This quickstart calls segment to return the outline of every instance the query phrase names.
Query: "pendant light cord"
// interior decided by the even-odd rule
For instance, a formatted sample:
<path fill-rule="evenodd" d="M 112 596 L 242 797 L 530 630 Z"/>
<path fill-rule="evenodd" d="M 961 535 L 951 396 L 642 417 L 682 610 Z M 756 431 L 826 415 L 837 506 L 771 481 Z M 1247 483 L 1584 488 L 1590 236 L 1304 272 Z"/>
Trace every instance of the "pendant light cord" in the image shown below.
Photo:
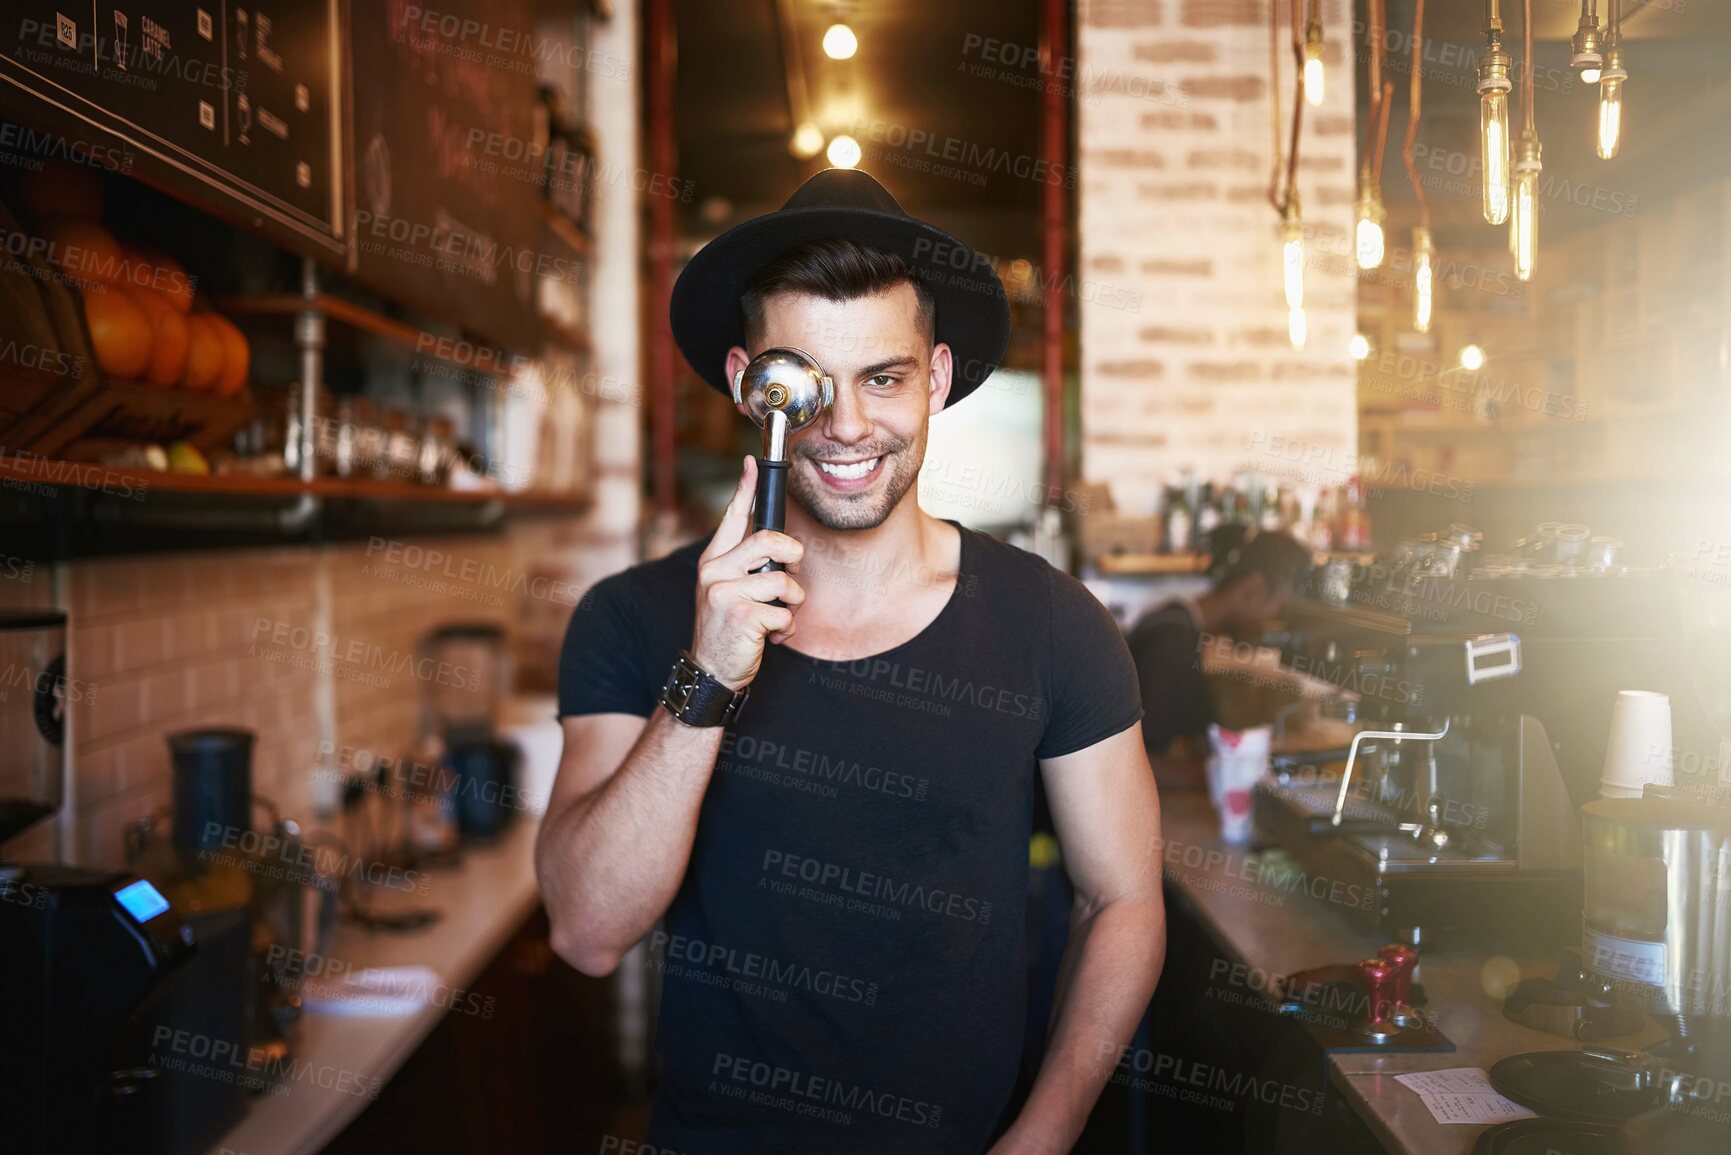
<path fill-rule="evenodd" d="M 1402 155 L 1419 209 L 1419 226 L 1428 229 L 1430 221 L 1428 199 L 1416 168 L 1414 153 L 1421 113 L 1422 97 L 1422 39 L 1425 0 L 1415 0 L 1411 61 L 1411 77 L 1409 119 Z"/>
<path fill-rule="evenodd" d="M 1294 197 L 1304 102 L 1303 78 L 1304 58 L 1304 44 L 1301 30 L 1304 0 L 1291 0 L 1292 42 L 1295 60 L 1294 96 L 1289 145 L 1283 162 L 1281 143 L 1282 119 L 1279 91 L 1278 43 L 1280 0 L 1270 0 L 1270 80 L 1273 162 L 1268 193 L 1269 202 L 1283 218 Z M 1284 171 L 1285 188 L 1280 187 Z"/>
<path fill-rule="evenodd" d="M 1533 34 L 1532 16 L 1533 0 L 1524 0 L 1523 5 L 1525 53 L 1524 70 L 1524 105 L 1525 129 L 1536 134 L 1534 114 L 1533 57 Z"/>

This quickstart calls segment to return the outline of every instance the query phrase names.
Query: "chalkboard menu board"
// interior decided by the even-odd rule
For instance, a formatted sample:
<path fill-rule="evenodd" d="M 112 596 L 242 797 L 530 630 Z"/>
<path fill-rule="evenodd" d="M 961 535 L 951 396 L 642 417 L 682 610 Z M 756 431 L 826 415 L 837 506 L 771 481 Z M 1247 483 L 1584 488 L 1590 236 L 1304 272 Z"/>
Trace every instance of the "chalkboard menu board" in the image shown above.
<path fill-rule="evenodd" d="M 231 217 L 242 216 L 266 234 L 296 249 L 346 258 L 348 218 L 340 0 L 279 0 L 225 5 L 214 0 L 130 0 L 124 3 L 69 3 L 64 0 L 8 0 L 0 29 L 0 111 L 23 124 L 51 126 L 51 136 L 34 142 L 38 154 L 64 150 L 77 160 L 74 142 L 120 143 L 137 175 L 164 185 L 182 198 Z"/>
<path fill-rule="evenodd" d="M 513 350 L 532 348 L 537 334 L 536 287 L 540 277 L 577 278 L 575 257 L 543 248 L 540 147 L 539 53 L 534 0 L 442 0 L 436 5 L 380 0 L 351 6 L 355 191 L 353 226 L 357 280 Z"/>

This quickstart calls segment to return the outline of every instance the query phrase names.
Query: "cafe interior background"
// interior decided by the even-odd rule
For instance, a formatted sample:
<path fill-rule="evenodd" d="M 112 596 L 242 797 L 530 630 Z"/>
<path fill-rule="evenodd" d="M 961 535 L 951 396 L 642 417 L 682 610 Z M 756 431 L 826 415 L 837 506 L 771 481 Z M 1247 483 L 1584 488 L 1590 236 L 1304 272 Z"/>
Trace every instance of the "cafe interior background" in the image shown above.
<path fill-rule="evenodd" d="M 1726 1150 L 1731 963 L 1731 610 L 1731 153 L 1731 8 L 1702 0 L 1076 0 L 882 0 L 441 0 L 251 6 L 153 0 L 140 4 L 16 2 L 0 24 L 0 609 L 0 837 L 10 999 L 4 1082 L 12 1149 L 248 1152 L 634 1150 L 645 1122 L 657 980 L 644 955 L 603 981 L 578 976 L 550 952 L 529 852 L 561 742 L 552 699 L 563 627 L 593 581 L 708 529 L 758 437 L 677 355 L 666 323 L 669 288 L 691 252 L 829 165 L 869 170 L 907 209 L 974 243 L 1007 287 L 1016 323 L 1006 360 L 967 407 L 935 418 L 919 498 L 926 509 L 1036 550 L 1084 580 L 1126 627 L 1163 598 L 1207 588 L 1208 544 L 1223 526 L 1289 530 L 1320 563 L 1282 622 L 1208 666 L 1222 721 L 1275 728 L 1248 844 L 1228 843 L 1208 797 L 1165 799 L 1171 947 L 1151 1030 L 1119 1063 L 1080 1150 L 1470 1151 L 1547 1124 L 1550 1149 Z"/>

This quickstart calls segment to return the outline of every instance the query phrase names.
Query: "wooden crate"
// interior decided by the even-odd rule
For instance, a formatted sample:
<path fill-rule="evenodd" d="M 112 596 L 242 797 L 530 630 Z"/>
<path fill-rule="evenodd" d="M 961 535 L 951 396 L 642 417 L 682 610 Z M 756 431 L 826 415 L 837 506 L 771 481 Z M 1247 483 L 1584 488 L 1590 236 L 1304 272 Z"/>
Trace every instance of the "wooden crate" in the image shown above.
<path fill-rule="evenodd" d="M 224 445 L 253 417 L 254 409 L 249 393 L 225 398 L 209 394 L 167 389 L 121 381 L 109 381 L 87 378 L 46 396 L 7 431 L 6 450 L 65 460 L 95 461 L 134 444 L 186 441 L 205 454 Z"/>

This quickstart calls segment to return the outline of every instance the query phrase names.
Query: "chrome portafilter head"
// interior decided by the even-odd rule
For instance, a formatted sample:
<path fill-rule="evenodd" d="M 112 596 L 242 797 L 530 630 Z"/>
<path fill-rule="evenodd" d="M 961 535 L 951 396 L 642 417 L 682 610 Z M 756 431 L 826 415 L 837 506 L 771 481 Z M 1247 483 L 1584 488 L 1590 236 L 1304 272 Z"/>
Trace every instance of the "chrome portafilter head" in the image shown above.
<path fill-rule="evenodd" d="M 834 382 L 808 353 L 791 347 L 774 347 L 761 352 L 733 377 L 733 397 L 736 403 L 744 404 L 751 419 L 764 430 L 765 457 L 771 460 L 785 460 L 785 437 L 810 424 L 834 401 Z"/>

